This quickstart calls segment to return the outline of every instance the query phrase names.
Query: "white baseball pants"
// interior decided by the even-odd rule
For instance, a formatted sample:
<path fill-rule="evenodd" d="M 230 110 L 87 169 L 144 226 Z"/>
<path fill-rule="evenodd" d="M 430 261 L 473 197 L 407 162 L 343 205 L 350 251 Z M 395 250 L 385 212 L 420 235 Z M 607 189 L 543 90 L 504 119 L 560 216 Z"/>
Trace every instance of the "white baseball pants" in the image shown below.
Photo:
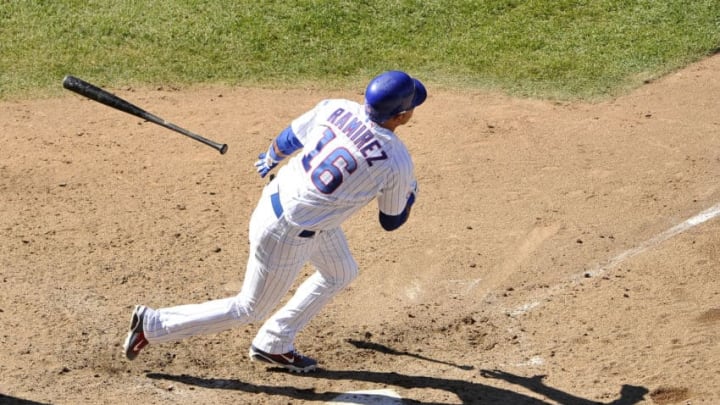
<path fill-rule="evenodd" d="M 288 302 L 265 322 L 252 342 L 258 349 L 271 353 L 284 353 L 294 350 L 294 339 L 298 332 L 340 291 L 357 277 L 358 267 L 350 252 L 344 233 L 338 228 L 319 232 L 309 238 L 298 237 L 302 230 L 288 223 L 283 216 L 277 218 L 270 202 L 270 195 L 276 191 L 276 185 L 270 183 L 263 191 L 261 199 L 251 217 L 249 232 L 250 249 L 244 281 L 240 293 L 234 297 L 153 310 L 149 308 L 145 313 L 143 326 L 146 339 L 152 344 L 179 340 L 197 335 L 221 332 L 236 326 L 262 320 L 275 309 L 287 293 L 305 264 L 310 262 L 317 271 L 303 282 Z"/>

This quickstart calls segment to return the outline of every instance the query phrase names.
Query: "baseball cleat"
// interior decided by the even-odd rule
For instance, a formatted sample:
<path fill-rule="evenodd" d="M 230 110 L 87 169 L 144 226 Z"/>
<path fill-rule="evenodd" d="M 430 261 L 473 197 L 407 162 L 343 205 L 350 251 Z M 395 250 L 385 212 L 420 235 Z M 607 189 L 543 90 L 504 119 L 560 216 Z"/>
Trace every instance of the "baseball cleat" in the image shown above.
<path fill-rule="evenodd" d="M 130 329 L 123 346 L 125 356 L 129 360 L 135 359 L 142 349 L 149 343 L 144 336 L 143 325 L 144 313 L 147 307 L 140 305 L 135 305 L 131 318 Z"/>
<path fill-rule="evenodd" d="M 296 351 L 292 351 L 282 354 L 271 354 L 263 351 L 252 345 L 248 352 L 252 361 L 260 361 L 284 368 L 292 372 L 304 373 L 316 370 L 317 366 L 317 361 L 311 358 L 301 355 Z"/>

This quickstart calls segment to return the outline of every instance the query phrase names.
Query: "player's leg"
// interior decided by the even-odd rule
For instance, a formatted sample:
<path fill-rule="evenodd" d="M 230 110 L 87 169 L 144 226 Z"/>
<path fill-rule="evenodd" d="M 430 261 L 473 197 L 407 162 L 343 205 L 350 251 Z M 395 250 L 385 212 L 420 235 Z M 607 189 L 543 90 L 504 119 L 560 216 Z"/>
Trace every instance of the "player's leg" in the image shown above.
<path fill-rule="evenodd" d="M 146 339 L 151 343 L 158 343 L 183 339 L 192 336 L 220 332 L 242 324 L 264 319 L 278 304 L 288 291 L 305 262 L 309 259 L 312 240 L 298 240 L 286 229 L 290 226 L 283 218 L 279 219 L 275 216 L 268 198 L 262 198 L 251 218 L 249 235 L 250 241 L 250 250 L 242 289 L 237 296 L 194 304 L 177 306 L 155 310 L 148 308 L 144 314 L 144 331 Z"/>
<path fill-rule="evenodd" d="M 299 269 L 269 269 L 258 262 L 251 250 L 251 254 L 241 292 L 237 296 L 198 303 L 165 308 L 155 310 L 148 308 L 145 313 L 144 329 L 146 339 L 152 344 L 178 340 L 198 335 L 216 333 L 244 324 L 264 319 L 278 304 L 288 291 L 297 275 Z"/>
<path fill-rule="evenodd" d="M 336 229 L 322 232 L 316 235 L 316 247 L 310 259 L 317 271 L 301 284 L 296 292 L 287 304 L 266 321 L 253 341 L 253 345 L 264 351 L 272 353 L 283 353 L 294 350 L 294 340 L 296 335 L 310 320 L 314 318 L 327 303 L 357 277 L 358 267 L 351 253 L 344 235 L 341 229 Z"/>

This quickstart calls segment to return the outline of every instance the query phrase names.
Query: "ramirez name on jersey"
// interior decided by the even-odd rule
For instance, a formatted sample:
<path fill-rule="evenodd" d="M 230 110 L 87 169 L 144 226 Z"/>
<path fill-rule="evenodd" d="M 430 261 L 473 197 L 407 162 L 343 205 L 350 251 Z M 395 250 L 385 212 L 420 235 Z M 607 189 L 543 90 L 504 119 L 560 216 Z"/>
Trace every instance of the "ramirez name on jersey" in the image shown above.
<path fill-rule="evenodd" d="M 336 127 L 350 139 L 358 149 L 365 159 L 369 166 L 372 166 L 374 161 L 387 160 L 387 154 L 383 151 L 380 142 L 375 137 L 373 133 L 363 122 L 350 112 L 346 112 L 345 108 L 338 108 L 327 118 L 327 122 L 331 123 Z"/>

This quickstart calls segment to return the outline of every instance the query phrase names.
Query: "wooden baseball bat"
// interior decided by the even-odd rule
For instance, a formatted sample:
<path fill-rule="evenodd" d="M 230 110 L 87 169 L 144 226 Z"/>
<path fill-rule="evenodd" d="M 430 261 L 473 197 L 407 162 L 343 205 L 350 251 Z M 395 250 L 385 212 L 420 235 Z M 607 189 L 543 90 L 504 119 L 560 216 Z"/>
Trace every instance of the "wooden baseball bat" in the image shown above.
<path fill-rule="evenodd" d="M 225 154 L 228 148 L 227 144 L 223 144 L 210 140 L 176 125 L 148 112 L 129 102 L 105 90 L 76 77 L 69 75 L 64 77 L 63 82 L 63 87 L 74 92 L 105 105 L 138 117 L 177 132 L 218 150 L 221 154 Z"/>

